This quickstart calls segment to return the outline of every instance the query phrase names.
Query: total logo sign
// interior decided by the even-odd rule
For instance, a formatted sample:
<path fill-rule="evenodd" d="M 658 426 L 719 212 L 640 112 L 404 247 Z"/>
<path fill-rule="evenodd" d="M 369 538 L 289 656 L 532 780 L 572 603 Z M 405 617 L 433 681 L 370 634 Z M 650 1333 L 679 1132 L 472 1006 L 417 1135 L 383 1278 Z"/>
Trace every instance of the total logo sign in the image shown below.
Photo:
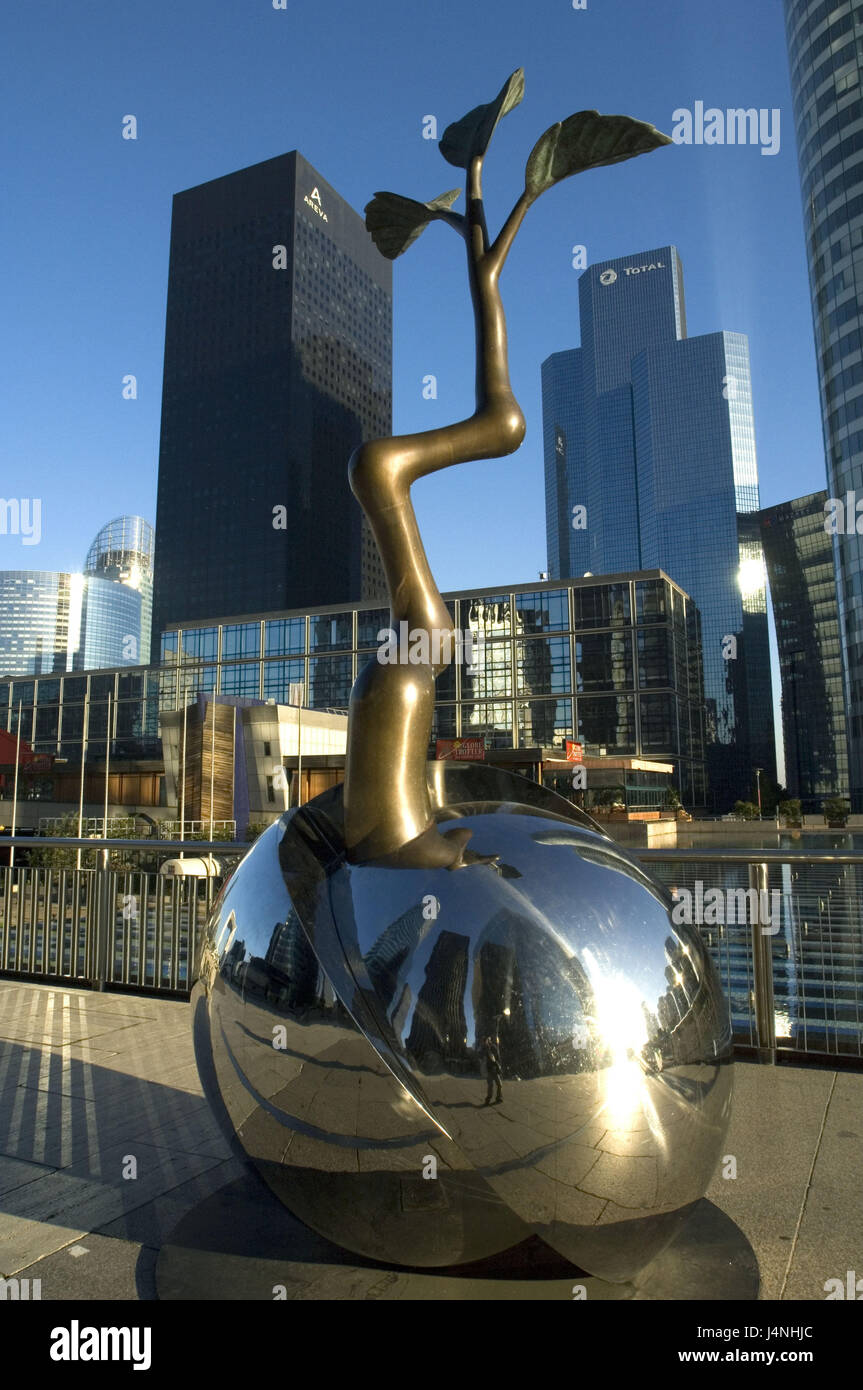
<path fill-rule="evenodd" d="M 627 276 L 635 275 L 657 269 L 662 269 L 666 268 L 664 262 L 658 262 L 637 266 L 629 266 L 624 268 L 623 273 Z M 618 273 L 612 269 L 608 269 L 600 273 L 599 280 L 602 285 L 607 286 L 616 282 L 618 278 Z"/>
<path fill-rule="evenodd" d="M 312 209 L 324 222 L 328 221 L 327 214 L 323 211 L 321 197 L 318 188 L 314 187 L 310 195 L 304 195 L 304 203 Z"/>

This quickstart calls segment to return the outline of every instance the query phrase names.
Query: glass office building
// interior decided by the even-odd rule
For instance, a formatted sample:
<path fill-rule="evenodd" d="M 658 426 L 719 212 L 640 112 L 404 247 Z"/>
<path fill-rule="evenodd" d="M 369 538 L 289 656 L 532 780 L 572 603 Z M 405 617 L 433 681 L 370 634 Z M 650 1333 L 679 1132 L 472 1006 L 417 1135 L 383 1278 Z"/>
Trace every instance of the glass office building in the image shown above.
<path fill-rule="evenodd" d="M 747 339 L 729 331 L 687 338 L 682 267 L 675 247 L 668 246 L 594 265 L 579 278 L 581 348 L 552 354 L 542 368 L 544 441 L 549 573 L 560 577 L 650 568 L 663 568 L 691 595 L 701 614 L 707 718 L 707 750 L 710 804 L 719 810 L 753 794 L 756 766 L 775 777 L 775 751 L 764 567 L 758 519 L 759 499 Z"/>
<path fill-rule="evenodd" d="M 296 150 L 177 194 L 173 201 L 157 504 L 153 660 L 158 658 L 158 636 L 168 623 L 337 601 L 385 594 L 382 566 L 371 532 L 348 485 L 348 456 L 362 440 L 391 434 L 392 266 L 374 247 L 363 220 Z"/>
<path fill-rule="evenodd" d="M 782 684 L 782 715 L 788 795 L 801 800 L 804 812 L 819 813 L 824 797 L 849 796 L 846 726 L 838 610 L 831 539 L 824 528 L 826 490 L 764 509 L 759 515 L 775 620 Z"/>
<path fill-rule="evenodd" d="M 126 657 L 138 664 L 149 656 L 151 641 L 154 533 L 151 525 L 143 517 L 125 515 L 114 519 L 102 527 L 89 548 L 84 567 L 84 575 L 113 580 L 140 594 L 140 619 L 136 642 L 127 642 Z M 98 661 L 85 660 L 85 667 L 112 664 L 116 658 L 113 654 L 106 659 Z"/>
<path fill-rule="evenodd" d="M 699 613 L 690 598 L 660 570 L 557 583 L 536 583 L 490 592 L 474 590 L 444 595 L 456 626 L 473 634 L 473 661 L 452 664 L 439 678 L 429 757 L 435 757 L 437 739 L 477 738 L 498 749 L 540 747 L 565 754 L 566 740 L 580 740 L 586 758 L 642 758 L 672 765 L 684 803 L 704 804 L 704 706 Z M 295 704 L 301 694 L 306 709 L 346 711 L 355 676 L 382 645 L 378 634 L 389 628 L 389 611 L 368 600 L 350 607 L 269 613 L 192 627 L 177 626 L 162 634 L 162 666 L 0 683 L 0 727 L 16 733 L 18 706 L 22 704 L 22 735 L 37 753 L 60 755 L 77 766 L 86 729 L 86 759 L 104 757 L 111 695 L 111 759 L 159 757 L 159 713 L 181 709 L 203 694 Z"/>
<path fill-rule="evenodd" d="M 153 529 L 139 516 L 122 516 L 103 526 L 89 548 L 83 574 L 39 571 L 0 571 L 0 676 L 30 675 L 138 664 L 149 654 L 151 621 Z"/>
<path fill-rule="evenodd" d="M 581 739 L 586 758 L 627 756 L 671 764 L 686 805 L 702 805 L 705 794 L 705 718 L 699 612 L 683 590 L 659 570 L 594 579 L 523 585 L 489 594 L 479 589 L 444 595 L 457 628 L 474 633 L 472 664 L 454 663 L 439 677 L 429 757 L 434 758 L 437 738 L 482 738 L 493 748 L 566 748 L 567 739 Z M 346 710 L 354 680 L 382 643 L 377 634 L 389 628 L 389 610 L 369 600 L 350 607 L 261 614 L 194 627 L 175 626 L 162 635 L 162 665 L 42 680 L 0 681 L 0 728 L 17 731 L 18 702 L 22 702 L 22 735 L 36 751 L 78 761 L 88 709 L 88 757 L 104 756 L 108 698 L 111 694 L 111 758 L 157 756 L 159 714 L 191 704 L 199 693 L 295 704 L 300 693 L 307 709 Z"/>
<path fill-rule="evenodd" d="M 694 603 L 659 570 L 597 579 L 524 585 L 491 593 L 477 589 L 444 595 L 457 630 L 472 633 L 473 660 L 452 663 L 438 679 L 430 757 L 438 739 L 480 738 L 494 748 L 541 747 L 564 750 L 567 740 L 581 740 L 586 757 L 619 756 L 645 757 L 673 764 L 685 803 L 704 803 L 704 714 L 700 619 Z M 160 697 L 164 708 L 178 708 L 199 690 L 289 703 L 292 685 L 301 687 L 305 704 L 312 709 L 346 709 L 355 677 L 381 644 L 378 634 L 389 628 L 389 610 L 368 602 L 335 611 L 323 608 L 248 617 L 238 622 L 214 622 L 202 627 L 176 626 L 163 634 Z"/>
<path fill-rule="evenodd" d="M 69 668 L 78 642 L 83 595 L 83 576 L 47 571 L 26 570 L 0 572 L 0 675 L 44 674 Z"/>
<path fill-rule="evenodd" d="M 784 0 L 806 242 L 827 466 L 827 486 L 830 497 L 863 499 L 863 82 L 861 76 L 863 13 L 859 4 L 829 0 Z M 863 811 L 863 535 L 851 531 L 833 537 L 848 726 L 850 794 L 854 811 Z"/>
<path fill-rule="evenodd" d="M 141 593 L 121 583 L 92 574 L 33 571 L 0 571 L 0 675 L 35 675 L 140 663 Z"/>

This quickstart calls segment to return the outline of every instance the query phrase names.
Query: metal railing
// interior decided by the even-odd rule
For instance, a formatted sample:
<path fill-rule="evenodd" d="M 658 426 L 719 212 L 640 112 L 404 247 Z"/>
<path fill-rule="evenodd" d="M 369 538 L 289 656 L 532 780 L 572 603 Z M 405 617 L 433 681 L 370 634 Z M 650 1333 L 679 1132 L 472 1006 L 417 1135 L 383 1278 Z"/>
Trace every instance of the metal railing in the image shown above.
<path fill-rule="evenodd" d="M 662 849 L 633 851 L 636 858 L 675 891 L 687 890 L 695 904 L 701 882 L 701 911 L 697 925 L 717 965 L 730 1009 L 735 1043 L 754 1048 L 765 1061 L 784 1053 L 863 1059 L 863 854 L 849 851 L 818 852 L 786 849 Z M 724 912 L 722 921 L 706 908 L 708 889 L 721 889 L 720 907 L 741 904 L 741 892 L 751 891 L 745 920 L 739 921 L 739 912 Z"/>
<path fill-rule="evenodd" d="M 863 854 L 846 851 L 674 849 L 634 850 L 634 856 L 682 897 L 685 889 L 697 909 L 692 917 L 715 961 L 729 1003 L 735 1042 L 772 1061 L 782 1052 L 863 1059 Z M 189 988 L 196 948 L 216 895 L 249 847 L 233 842 L 51 838 L 22 837 L 0 841 L 21 851 L 80 848 L 103 866 L 45 868 L 0 866 L 0 970 L 41 979 L 61 977 L 103 987 L 112 985 L 184 992 Z M 185 853 L 189 857 L 217 855 L 221 872 L 212 878 L 173 878 L 160 875 L 154 860 Z M 707 905 L 710 890 L 720 889 L 725 904 L 739 909 L 742 894 L 752 911 L 711 913 Z M 104 867 L 105 859 L 118 855 L 145 857 L 141 868 L 126 864 Z"/>
<path fill-rule="evenodd" d="M 14 845 L 19 863 L 0 867 L 0 971 L 46 980 L 58 976 L 99 988 L 116 986 L 177 992 L 189 991 L 196 949 L 217 894 L 249 847 L 232 841 L 194 841 L 15 837 L 0 839 L 0 848 Z M 165 877 L 158 870 L 158 862 L 183 855 L 191 859 L 217 854 L 220 873 L 210 877 Z M 32 852 L 68 851 L 69 864 L 57 867 L 31 867 L 20 862 Z M 111 857 L 144 860 L 146 867 L 110 866 Z M 97 861 L 87 867 L 73 867 L 80 849 L 83 858 Z"/>

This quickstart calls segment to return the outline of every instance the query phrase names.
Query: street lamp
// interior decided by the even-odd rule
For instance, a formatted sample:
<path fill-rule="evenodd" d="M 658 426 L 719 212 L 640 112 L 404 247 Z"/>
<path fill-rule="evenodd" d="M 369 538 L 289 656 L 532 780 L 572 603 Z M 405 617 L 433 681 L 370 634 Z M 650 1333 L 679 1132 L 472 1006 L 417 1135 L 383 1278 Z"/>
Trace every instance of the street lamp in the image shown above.
<path fill-rule="evenodd" d="M 762 806 L 760 786 L 760 776 L 763 769 L 761 767 L 754 769 L 757 781 L 757 799 L 759 815 L 760 820 L 762 817 Z"/>

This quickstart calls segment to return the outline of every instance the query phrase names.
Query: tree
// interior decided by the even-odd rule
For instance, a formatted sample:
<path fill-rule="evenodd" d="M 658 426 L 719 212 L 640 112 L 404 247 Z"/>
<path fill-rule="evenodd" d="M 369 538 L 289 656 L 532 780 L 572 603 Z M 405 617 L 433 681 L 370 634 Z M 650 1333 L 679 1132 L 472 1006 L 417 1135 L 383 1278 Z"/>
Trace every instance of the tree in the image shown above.
<path fill-rule="evenodd" d="M 828 824 L 842 826 L 846 826 L 850 810 L 850 805 L 845 799 L 837 797 L 825 799 L 822 805 L 822 810 L 825 820 Z"/>
<path fill-rule="evenodd" d="M 798 827 L 802 825 L 802 809 L 801 800 L 794 798 L 787 798 L 782 800 L 778 804 L 778 811 L 780 816 L 785 822 L 787 826 Z"/>
<path fill-rule="evenodd" d="M 762 812 L 765 817 L 774 816 L 780 800 L 787 798 L 787 789 L 778 784 L 768 772 L 763 771 L 761 777 L 761 796 Z"/>
<path fill-rule="evenodd" d="M 249 821 L 246 829 L 245 840 L 247 844 L 253 843 L 264 831 L 268 829 L 271 822 L 267 821 Z"/>
<path fill-rule="evenodd" d="M 761 814 L 758 805 L 752 802 L 739 800 L 734 805 L 734 813 L 742 819 L 747 821 L 759 819 Z"/>

